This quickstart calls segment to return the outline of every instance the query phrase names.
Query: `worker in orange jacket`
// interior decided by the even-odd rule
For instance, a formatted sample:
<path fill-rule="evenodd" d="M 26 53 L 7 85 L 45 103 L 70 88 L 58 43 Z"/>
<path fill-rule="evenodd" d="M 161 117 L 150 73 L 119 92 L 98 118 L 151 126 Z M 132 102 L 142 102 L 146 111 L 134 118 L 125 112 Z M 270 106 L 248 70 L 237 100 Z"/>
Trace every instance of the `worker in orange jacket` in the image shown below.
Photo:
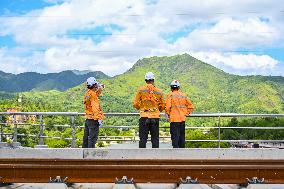
<path fill-rule="evenodd" d="M 160 112 L 164 110 L 165 106 L 163 94 L 163 92 L 154 85 L 154 80 L 155 78 L 153 72 L 149 72 L 145 74 L 145 79 L 146 85 L 139 88 L 135 97 L 133 103 L 134 108 L 140 110 L 139 129 L 139 137 L 140 139 L 139 144 L 139 148 L 146 148 L 146 145 L 148 137 L 148 133 L 150 132 L 151 136 L 152 148 L 159 148 L 159 124 Z"/>
<path fill-rule="evenodd" d="M 179 91 L 180 85 L 179 81 L 175 80 L 171 83 L 170 87 L 172 92 L 167 96 L 166 103 L 166 115 L 168 119 L 170 122 L 170 130 L 173 148 L 184 148 L 185 146 L 185 122 L 186 116 L 193 112 L 194 108 L 193 105 L 186 95 Z"/>
<path fill-rule="evenodd" d="M 85 93 L 84 100 L 85 117 L 86 117 L 84 133 L 82 148 L 95 148 L 95 145 L 98 138 L 99 131 L 99 127 L 102 127 L 103 113 L 102 109 L 100 105 L 99 97 L 104 87 L 105 86 L 99 83 L 98 83 L 94 77 L 89 77 L 86 82 L 88 91 Z"/>

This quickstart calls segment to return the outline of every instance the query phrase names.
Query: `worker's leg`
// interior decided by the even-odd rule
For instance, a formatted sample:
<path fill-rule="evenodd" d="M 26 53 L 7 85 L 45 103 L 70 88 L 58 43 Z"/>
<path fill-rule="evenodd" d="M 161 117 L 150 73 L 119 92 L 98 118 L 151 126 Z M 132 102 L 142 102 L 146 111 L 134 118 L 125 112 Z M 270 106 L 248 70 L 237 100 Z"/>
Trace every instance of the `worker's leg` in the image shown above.
<path fill-rule="evenodd" d="M 88 148 L 95 148 L 96 140 L 97 142 L 99 128 L 99 124 L 97 120 L 90 120 L 90 124 L 88 126 L 89 130 L 88 143 Z"/>
<path fill-rule="evenodd" d="M 139 120 L 139 137 L 140 139 L 139 144 L 139 148 L 146 148 L 146 145 L 148 137 L 149 127 L 146 123 L 146 121 L 148 118 L 141 117 Z"/>
<path fill-rule="evenodd" d="M 152 118 L 150 122 L 150 132 L 151 136 L 152 148 L 159 148 L 159 118 Z"/>
<path fill-rule="evenodd" d="M 178 139 L 179 135 L 178 133 L 179 129 L 179 122 L 171 122 L 170 125 L 170 131 L 172 143 L 173 148 L 179 148 L 179 137 Z"/>
<path fill-rule="evenodd" d="M 83 141 L 82 148 L 87 148 L 88 146 L 88 140 L 89 130 L 87 124 L 88 126 L 88 119 L 86 119 L 85 124 L 84 132 Z"/>
<path fill-rule="evenodd" d="M 185 122 L 181 122 L 180 124 L 179 137 L 179 148 L 185 148 Z"/>

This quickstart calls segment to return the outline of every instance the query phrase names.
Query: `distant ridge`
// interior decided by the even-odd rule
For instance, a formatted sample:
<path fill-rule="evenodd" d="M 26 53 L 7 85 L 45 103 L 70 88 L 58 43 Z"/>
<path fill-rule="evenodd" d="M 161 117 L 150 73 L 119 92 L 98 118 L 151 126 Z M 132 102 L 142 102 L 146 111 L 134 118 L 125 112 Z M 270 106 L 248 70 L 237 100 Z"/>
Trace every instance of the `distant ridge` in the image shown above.
<path fill-rule="evenodd" d="M 54 73 L 42 74 L 34 72 L 27 72 L 19 74 L 15 74 L 7 73 L 0 71 L 0 91 L 5 92 L 13 93 L 14 92 L 41 91 L 54 90 L 64 91 L 68 89 L 76 86 L 84 82 L 86 78 L 91 76 L 95 77 L 99 79 L 106 79 L 110 77 L 100 71 L 87 71 L 69 70 L 67 71 L 63 71 L 58 73 Z"/>

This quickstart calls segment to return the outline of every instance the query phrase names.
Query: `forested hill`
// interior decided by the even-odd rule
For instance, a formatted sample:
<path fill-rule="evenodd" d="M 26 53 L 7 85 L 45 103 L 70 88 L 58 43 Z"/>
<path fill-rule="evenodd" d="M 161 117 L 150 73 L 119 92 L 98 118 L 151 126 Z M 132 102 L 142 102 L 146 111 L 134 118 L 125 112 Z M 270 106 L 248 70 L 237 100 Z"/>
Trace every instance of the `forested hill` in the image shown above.
<path fill-rule="evenodd" d="M 28 72 L 15 75 L 16 74 L 7 73 L 0 71 L 0 91 L 7 93 L 8 92 L 20 92 L 31 91 L 31 90 L 35 91 L 39 91 L 56 90 L 63 91 L 76 86 L 84 82 L 87 77 L 94 76 L 100 79 L 104 79 L 109 77 L 100 71 L 92 72 L 86 71 L 82 72 L 75 70 L 70 71 L 65 71 L 58 73 L 53 73 L 43 74 L 32 72 Z"/>
<path fill-rule="evenodd" d="M 104 111 L 107 112 L 132 112 L 136 111 L 132 107 L 132 99 L 138 87 L 144 84 L 144 76 L 146 72 L 151 71 L 156 75 L 156 86 L 164 90 L 166 95 L 169 91 L 169 83 L 174 79 L 178 79 L 181 83 L 181 90 L 187 94 L 194 104 L 196 108 L 196 112 L 219 112 L 256 113 L 284 113 L 284 77 L 242 76 L 232 75 L 203 62 L 198 60 L 187 54 L 168 57 L 154 57 L 141 59 L 129 70 L 123 74 L 109 79 L 101 80 L 102 83 L 106 84 L 106 88 L 101 99 Z M 23 93 L 23 104 L 19 104 L 14 100 L 14 106 L 21 106 L 23 111 L 76 111 L 83 112 L 83 106 L 82 101 L 85 90 L 83 84 L 63 92 L 54 91 L 40 92 L 33 92 Z M 11 101 L 7 102 L 11 104 Z M 6 107 L 2 106 L 2 109 Z"/>

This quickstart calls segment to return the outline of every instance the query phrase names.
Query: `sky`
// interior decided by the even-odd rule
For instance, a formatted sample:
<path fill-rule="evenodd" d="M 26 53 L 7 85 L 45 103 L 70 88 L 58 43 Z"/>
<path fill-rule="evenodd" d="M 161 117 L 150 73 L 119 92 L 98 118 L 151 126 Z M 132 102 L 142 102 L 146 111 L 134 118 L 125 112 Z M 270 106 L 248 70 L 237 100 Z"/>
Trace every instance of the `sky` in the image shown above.
<path fill-rule="evenodd" d="M 83 70 L 102 71 L 111 76 L 120 74 L 131 68 L 136 61 L 145 57 L 158 56 L 169 56 L 187 53 L 198 59 L 210 64 L 229 73 L 241 75 L 265 75 L 284 76 L 284 4 L 282 0 L 172 0 L 0 0 L 0 70 L 11 73 L 19 73 L 33 71 L 42 73 L 59 72 L 65 70 Z"/>

